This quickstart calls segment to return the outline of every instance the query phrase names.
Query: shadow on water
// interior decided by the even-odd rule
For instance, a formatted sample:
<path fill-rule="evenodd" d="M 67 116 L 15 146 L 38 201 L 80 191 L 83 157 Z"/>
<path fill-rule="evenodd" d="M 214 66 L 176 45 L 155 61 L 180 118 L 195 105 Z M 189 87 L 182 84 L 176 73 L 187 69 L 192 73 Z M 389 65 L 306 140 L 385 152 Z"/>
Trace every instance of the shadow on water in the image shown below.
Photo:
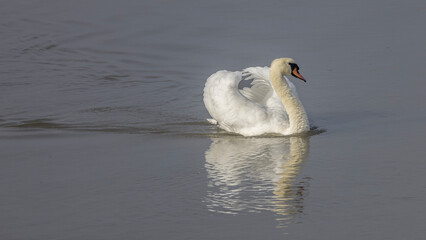
<path fill-rule="evenodd" d="M 251 212 L 271 211 L 277 215 L 278 227 L 284 227 L 290 222 L 294 222 L 297 215 L 302 214 L 304 207 L 304 199 L 307 194 L 310 177 L 299 177 L 302 162 L 306 161 L 309 149 L 309 136 L 300 136 L 273 138 L 248 138 L 227 136 L 229 137 L 211 137 L 212 142 L 209 148 L 205 153 L 205 167 L 208 174 L 208 190 L 204 201 L 209 211 L 226 214 L 237 214 Z"/>

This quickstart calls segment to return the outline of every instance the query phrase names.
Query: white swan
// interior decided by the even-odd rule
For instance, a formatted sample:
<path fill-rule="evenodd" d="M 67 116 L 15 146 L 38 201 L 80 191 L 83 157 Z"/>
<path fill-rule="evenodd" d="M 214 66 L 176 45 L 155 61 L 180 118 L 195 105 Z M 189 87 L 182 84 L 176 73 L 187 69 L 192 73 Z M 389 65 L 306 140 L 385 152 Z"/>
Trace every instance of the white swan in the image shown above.
<path fill-rule="evenodd" d="M 204 102 L 207 109 L 213 119 L 207 119 L 212 123 L 227 131 L 237 133 L 246 136 L 254 136 L 269 133 L 275 133 L 285 135 L 290 135 L 309 131 L 309 122 L 304 108 L 297 95 L 294 85 L 284 76 L 291 75 L 306 82 L 298 71 L 299 68 L 292 58 L 280 58 L 273 60 L 270 67 L 253 67 L 247 68 L 242 71 L 232 72 L 224 70 L 216 72 L 207 79 L 204 90 Z M 238 89 L 239 82 L 244 79 L 247 80 L 253 80 L 250 87 Z"/>

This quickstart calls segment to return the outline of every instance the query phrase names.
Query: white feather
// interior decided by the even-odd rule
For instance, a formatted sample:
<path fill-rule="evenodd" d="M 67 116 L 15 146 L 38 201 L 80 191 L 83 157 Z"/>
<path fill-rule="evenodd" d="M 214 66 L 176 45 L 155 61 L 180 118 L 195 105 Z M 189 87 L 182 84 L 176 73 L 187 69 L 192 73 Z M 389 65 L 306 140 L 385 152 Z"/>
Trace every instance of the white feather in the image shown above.
<path fill-rule="evenodd" d="M 290 127 L 289 117 L 283 103 L 282 97 L 279 97 L 270 82 L 270 67 L 250 67 L 240 71 L 233 72 L 222 70 L 215 73 L 207 79 L 204 90 L 204 102 L 208 111 L 217 124 L 226 131 L 233 132 L 247 136 L 261 135 L 267 133 L 274 133 L 287 134 Z M 287 86 L 292 93 L 290 97 L 297 97 L 296 89 L 292 83 L 284 76 L 279 81 L 288 83 L 279 83 Z M 250 87 L 246 87 L 240 90 L 237 85 L 243 80 L 252 80 Z M 304 113 L 303 105 L 301 107 Z"/>

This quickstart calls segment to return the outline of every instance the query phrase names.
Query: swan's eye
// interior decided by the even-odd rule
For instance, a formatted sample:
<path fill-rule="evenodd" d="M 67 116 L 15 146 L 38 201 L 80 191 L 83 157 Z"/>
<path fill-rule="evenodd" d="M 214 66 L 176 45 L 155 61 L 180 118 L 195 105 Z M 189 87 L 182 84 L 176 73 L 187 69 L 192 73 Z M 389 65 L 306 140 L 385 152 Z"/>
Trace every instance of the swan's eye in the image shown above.
<path fill-rule="evenodd" d="M 291 68 L 291 70 L 292 70 L 296 69 L 294 68 L 299 69 L 298 65 L 294 63 L 289 63 L 289 64 Z"/>

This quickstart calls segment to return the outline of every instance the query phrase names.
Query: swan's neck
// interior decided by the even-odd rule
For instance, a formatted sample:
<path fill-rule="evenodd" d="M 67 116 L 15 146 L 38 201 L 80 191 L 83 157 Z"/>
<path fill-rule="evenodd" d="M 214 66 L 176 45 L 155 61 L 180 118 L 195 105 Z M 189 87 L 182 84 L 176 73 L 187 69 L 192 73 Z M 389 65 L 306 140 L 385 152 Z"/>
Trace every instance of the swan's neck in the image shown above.
<path fill-rule="evenodd" d="M 278 69 L 271 67 L 270 72 L 270 80 L 273 87 L 275 91 L 280 98 L 288 114 L 290 128 L 286 130 L 285 134 L 294 134 L 309 131 L 309 124 L 306 112 L 301 102 L 295 95 L 288 84 L 286 80 L 283 79 L 283 73 Z"/>

